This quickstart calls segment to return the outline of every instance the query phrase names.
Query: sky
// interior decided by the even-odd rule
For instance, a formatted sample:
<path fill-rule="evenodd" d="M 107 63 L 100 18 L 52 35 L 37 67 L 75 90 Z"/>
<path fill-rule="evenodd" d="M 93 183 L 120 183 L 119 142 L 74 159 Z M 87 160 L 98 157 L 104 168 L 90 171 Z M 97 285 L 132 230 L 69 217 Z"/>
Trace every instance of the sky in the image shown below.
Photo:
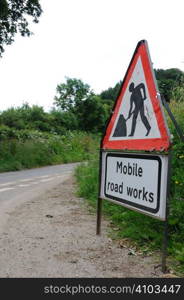
<path fill-rule="evenodd" d="M 81 79 L 84 83 L 88 83 L 93 91 L 97 93 L 114 86 L 118 82 L 123 79 L 132 56 L 138 42 L 143 39 L 147 40 L 154 69 L 178 68 L 184 72 L 184 45 L 183 22 L 184 0 L 73 0 L 41 0 L 40 2 L 44 11 L 38 24 L 30 24 L 30 29 L 35 33 L 30 37 L 21 37 L 17 35 L 13 44 L 5 47 L 5 51 L 0 61 L 0 84 L 1 90 L 0 111 L 12 107 L 17 107 L 27 102 L 31 105 L 40 105 L 47 111 L 52 109 L 57 85 L 65 81 L 65 77 Z"/>

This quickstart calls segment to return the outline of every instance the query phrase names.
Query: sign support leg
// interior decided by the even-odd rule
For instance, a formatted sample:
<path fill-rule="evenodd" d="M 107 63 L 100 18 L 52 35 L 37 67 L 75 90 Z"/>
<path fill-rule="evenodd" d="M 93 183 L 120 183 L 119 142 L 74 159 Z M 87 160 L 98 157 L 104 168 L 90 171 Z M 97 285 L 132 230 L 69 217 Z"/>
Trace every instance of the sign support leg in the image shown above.
<path fill-rule="evenodd" d="M 101 226 L 102 210 L 102 199 L 100 198 L 98 198 L 97 209 L 97 223 L 96 230 L 96 234 L 99 235 L 101 234 Z"/>
<path fill-rule="evenodd" d="M 167 269 L 166 263 L 167 255 L 168 238 L 168 224 L 167 215 L 166 217 L 166 221 L 164 223 L 163 237 L 163 241 L 162 256 L 162 272 L 165 273 L 166 273 Z"/>
<path fill-rule="evenodd" d="M 164 106 L 167 111 L 167 112 L 175 127 L 177 133 L 182 143 L 183 141 L 184 143 L 184 136 L 182 130 L 178 124 L 175 118 L 170 109 L 170 108 L 163 95 L 161 97 L 162 102 Z"/>
<path fill-rule="evenodd" d="M 173 152 L 169 151 L 168 160 L 168 168 L 167 185 L 167 190 L 166 207 L 166 218 L 164 224 L 163 235 L 163 239 L 162 256 L 162 272 L 165 273 L 167 272 L 167 268 L 166 263 L 167 256 L 168 238 L 168 224 L 169 208 L 170 192 L 170 188 L 171 170 L 171 159 L 172 153 Z"/>
<path fill-rule="evenodd" d="M 102 198 L 100 197 L 101 183 L 102 167 L 102 149 L 100 149 L 99 162 L 99 188 L 98 192 L 97 209 L 97 218 L 96 231 L 96 235 L 100 235 L 101 233 L 101 227 L 102 211 Z"/>

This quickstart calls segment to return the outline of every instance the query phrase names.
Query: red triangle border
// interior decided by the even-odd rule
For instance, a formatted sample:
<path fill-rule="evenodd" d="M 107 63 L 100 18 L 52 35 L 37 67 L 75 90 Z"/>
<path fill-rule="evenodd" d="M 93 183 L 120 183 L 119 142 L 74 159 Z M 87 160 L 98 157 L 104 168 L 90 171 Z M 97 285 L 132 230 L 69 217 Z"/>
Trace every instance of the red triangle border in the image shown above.
<path fill-rule="evenodd" d="M 160 97 L 157 86 L 152 65 L 150 58 L 147 42 L 146 40 L 143 40 L 138 43 L 130 63 L 126 73 L 118 96 L 114 105 L 113 112 L 110 117 L 108 121 L 104 135 L 101 142 L 101 149 L 118 150 L 131 150 L 162 151 L 167 151 L 171 145 L 169 133 L 162 108 Z M 125 92 L 139 57 L 141 57 L 142 64 L 146 81 L 147 86 L 152 103 L 156 118 L 159 130 L 160 130 L 161 138 L 139 139 L 120 140 L 116 140 L 110 141 L 109 139 L 116 119 L 122 102 L 123 96 Z"/>

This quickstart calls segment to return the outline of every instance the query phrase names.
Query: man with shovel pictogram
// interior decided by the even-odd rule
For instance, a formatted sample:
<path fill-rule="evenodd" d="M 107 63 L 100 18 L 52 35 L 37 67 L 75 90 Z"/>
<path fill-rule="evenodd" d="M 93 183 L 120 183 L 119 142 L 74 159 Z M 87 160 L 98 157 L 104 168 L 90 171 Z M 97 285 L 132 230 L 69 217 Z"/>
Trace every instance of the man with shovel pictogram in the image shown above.
<path fill-rule="evenodd" d="M 147 136 L 148 136 L 151 129 L 151 127 L 146 116 L 145 117 L 144 108 L 144 100 L 146 100 L 146 96 L 145 85 L 141 83 L 135 87 L 134 83 L 132 82 L 129 87 L 129 91 L 132 93 L 130 97 L 130 107 L 129 111 L 128 116 L 126 119 L 123 115 L 123 114 L 120 115 L 115 129 L 113 135 L 113 137 L 122 137 L 127 136 L 127 128 L 126 123 L 132 116 L 133 115 L 131 128 L 131 132 L 128 136 L 134 136 L 137 120 L 138 115 L 140 112 L 140 116 L 143 123 L 147 130 L 146 135 Z M 134 110 L 133 107 L 133 103 L 134 105 Z"/>
<path fill-rule="evenodd" d="M 138 115 L 140 112 L 140 116 L 143 123 L 147 130 L 146 136 L 148 136 L 149 133 L 151 129 L 151 127 L 146 116 L 145 117 L 144 108 L 144 100 L 146 100 L 146 96 L 145 85 L 142 83 L 141 83 L 135 87 L 133 82 L 132 82 L 129 87 L 129 91 L 132 93 L 130 99 L 130 107 L 128 117 L 126 120 L 127 121 L 133 115 L 132 121 L 131 134 L 130 132 L 129 136 L 134 136 L 136 125 Z M 133 105 L 134 103 L 134 109 L 132 112 Z"/>

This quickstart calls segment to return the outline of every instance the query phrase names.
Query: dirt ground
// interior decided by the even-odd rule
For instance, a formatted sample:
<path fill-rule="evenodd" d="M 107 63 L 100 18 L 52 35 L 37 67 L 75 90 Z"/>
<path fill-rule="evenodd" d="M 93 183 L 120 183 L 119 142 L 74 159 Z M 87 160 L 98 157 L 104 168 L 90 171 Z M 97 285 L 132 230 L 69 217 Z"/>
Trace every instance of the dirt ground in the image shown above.
<path fill-rule="evenodd" d="M 0 236 L 0 277 L 13 277 L 24 278 L 31 277 L 35 278 L 46 277 L 54 278 L 58 277 L 63 278 L 74 278 L 81 277 L 96 278 L 151 277 L 158 277 L 162 276 L 157 257 L 145 256 L 134 252 L 126 245 L 126 241 L 113 241 L 109 236 L 109 229 L 110 225 L 107 220 L 102 219 L 102 236 L 96 236 L 96 215 L 90 211 L 86 205 L 84 200 L 75 196 L 75 187 L 74 180 L 71 176 L 58 186 L 47 193 L 31 200 L 26 201 L 13 208 L 13 210 L 8 212 L 8 218 L 1 231 Z"/>

